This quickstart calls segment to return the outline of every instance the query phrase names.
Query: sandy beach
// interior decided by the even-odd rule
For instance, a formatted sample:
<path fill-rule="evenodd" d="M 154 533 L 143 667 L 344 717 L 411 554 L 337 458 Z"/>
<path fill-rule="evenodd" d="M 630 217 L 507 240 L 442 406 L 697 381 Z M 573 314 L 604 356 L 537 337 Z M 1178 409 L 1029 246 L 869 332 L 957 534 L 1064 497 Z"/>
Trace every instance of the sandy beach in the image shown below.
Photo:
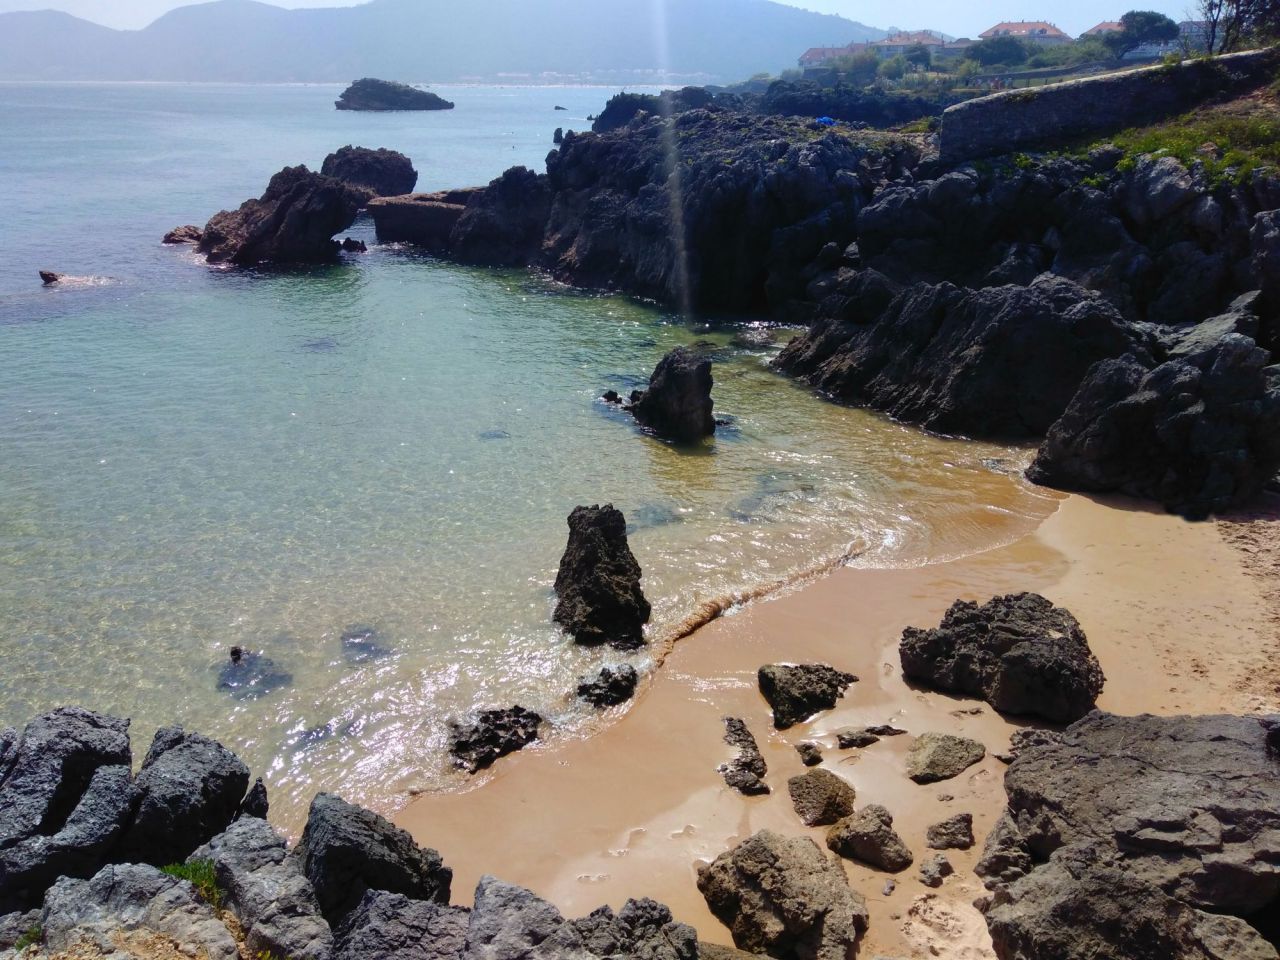
<path fill-rule="evenodd" d="M 571 916 L 641 895 L 664 901 L 706 941 L 731 945 L 730 933 L 709 913 L 695 885 L 695 867 L 763 827 L 822 841 L 824 829 L 805 830 L 791 807 L 785 781 L 805 769 L 793 746 L 808 739 L 824 746 L 824 765 L 854 785 L 860 804 L 883 803 L 920 864 L 930 853 L 923 840 L 927 826 L 961 811 L 973 814 L 977 847 L 947 854 L 957 871 L 937 892 L 922 886 L 915 866 L 894 876 L 896 891 L 885 893 L 890 875 L 845 861 L 849 881 L 867 898 L 872 923 L 860 951 L 863 956 L 978 958 L 993 957 L 983 920 L 971 903 L 983 890 L 972 870 L 983 839 L 1004 805 L 1002 753 L 1016 724 L 979 702 L 911 688 L 901 679 L 896 644 L 905 626 L 935 626 L 952 601 L 1028 590 L 1042 593 L 1077 616 L 1107 676 L 1099 707 L 1119 713 L 1258 712 L 1280 707 L 1275 663 L 1278 629 L 1254 557 L 1267 541 L 1268 511 L 1232 522 L 1194 524 L 1132 503 L 1067 496 L 1035 532 L 1011 544 L 962 559 L 907 569 L 843 569 L 795 591 L 741 609 L 682 640 L 624 716 L 590 739 L 554 742 L 499 761 L 494 772 L 469 792 L 420 796 L 396 818 L 422 843 L 439 849 L 455 871 L 455 902 L 467 902 L 477 879 L 488 872 L 531 888 Z M 784 732 L 775 731 L 754 677 L 759 665 L 778 662 L 827 662 L 860 678 L 834 710 Z M 976 738 L 987 746 L 988 758 L 951 781 L 920 787 L 906 778 L 903 761 L 912 736 L 887 738 L 863 750 L 836 750 L 833 731 L 845 726 L 887 722 L 917 734 L 941 730 Z M 726 715 L 745 718 L 768 760 L 771 796 L 747 799 L 726 787 L 715 769 L 732 754 L 721 738 Z"/>

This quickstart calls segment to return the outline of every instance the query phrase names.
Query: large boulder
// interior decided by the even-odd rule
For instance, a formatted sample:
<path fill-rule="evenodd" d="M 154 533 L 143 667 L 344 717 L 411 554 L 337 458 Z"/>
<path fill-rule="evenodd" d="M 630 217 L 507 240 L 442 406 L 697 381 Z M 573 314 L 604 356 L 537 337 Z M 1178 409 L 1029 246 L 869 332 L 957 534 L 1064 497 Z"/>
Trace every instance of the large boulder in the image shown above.
<path fill-rule="evenodd" d="M 794 809 L 804 824 L 810 827 L 830 825 L 852 814 L 856 797 L 854 788 L 842 778 L 826 770 L 818 769 L 791 777 L 788 781 L 788 788 Z"/>
<path fill-rule="evenodd" d="M 854 814 L 847 816 L 831 827 L 826 836 L 826 842 L 829 849 L 843 857 L 861 862 L 889 872 L 901 872 L 913 863 L 913 855 L 903 840 L 893 828 L 893 817 L 883 805 L 871 804 Z"/>
<path fill-rule="evenodd" d="M 999 711 L 1012 714 L 1037 715 L 1056 723 L 1069 723 L 1089 713 L 1103 687 L 1104 675 L 1075 617 L 1037 594 L 1025 593 L 994 598 L 983 605 L 964 601 L 953 603 L 937 629 L 906 628 L 898 648 L 904 676 L 937 690 L 980 696 Z"/>
<path fill-rule="evenodd" d="M 638 422 L 664 437 L 681 442 L 694 442 L 714 433 L 715 423 L 713 413 L 711 360 L 683 347 L 676 347 L 665 355 L 654 370 L 648 387 L 631 403 L 630 410 Z"/>
<path fill-rule="evenodd" d="M 240 817 L 224 832 L 193 852 L 188 862 L 212 861 L 218 887 L 223 892 L 224 904 L 239 920 L 246 944 L 252 956 L 270 955 L 295 960 L 329 960 L 334 942 L 329 925 L 321 914 L 312 885 L 304 875 L 298 857 L 287 857 L 285 840 L 264 820 L 254 817 Z"/>
<path fill-rule="evenodd" d="M 370 890 L 335 932 L 336 940 L 334 960 L 460 960 L 464 952 L 470 914 L 465 908 L 447 906 L 433 901 L 413 900 L 401 894 Z"/>
<path fill-rule="evenodd" d="M 1237 506 L 1258 493 L 1280 468 L 1280 392 L 1267 369 L 1271 356 L 1246 335 L 1228 334 L 1200 353 L 1166 362 L 1154 368 L 1128 356 L 1099 363 L 1091 370 L 1060 419 L 1053 424 L 1026 476 L 1034 482 L 1058 488 L 1091 492 L 1117 492 L 1158 501 L 1169 510 L 1195 518 Z"/>
<path fill-rule="evenodd" d="M 340 247 L 332 237 L 351 226 L 363 201 L 363 196 L 338 180 L 310 172 L 305 166 L 285 167 L 271 179 L 261 198 L 247 200 L 237 210 L 218 212 L 204 228 L 197 248 L 212 264 L 225 262 L 244 266 L 262 263 L 308 263 L 333 261 Z"/>
<path fill-rule="evenodd" d="M 249 770 L 235 754 L 211 739 L 176 726 L 158 730 L 135 782 L 139 797 L 137 811 L 116 852 L 119 862 L 149 863 L 158 867 L 182 861 L 196 848 L 224 830 L 236 816 L 249 784 Z"/>
<path fill-rule="evenodd" d="M 412 193 L 419 177 L 408 156 L 385 148 L 373 149 L 348 145 L 325 157 L 320 171 L 323 176 L 334 178 L 357 190 L 367 198 L 398 196 Z"/>
<path fill-rule="evenodd" d="M 764 829 L 698 869 L 697 884 L 712 913 L 729 928 L 739 949 L 785 960 L 845 960 L 855 953 L 861 935 L 868 927 L 868 914 L 863 897 L 851 889 L 841 865 L 826 856 L 808 837 L 787 838 Z"/>
<path fill-rule="evenodd" d="M 449 903 L 452 873 L 435 850 L 420 848 L 406 831 L 401 830 L 379 815 L 346 802 L 333 794 L 321 793 L 314 797 L 297 853 L 302 857 L 304 874 L 311 883 L 324 916 L 334 925 L 358 906 L 367 890 L 380 890 L 444 904 Z"/>
<path fill-rule="evenodd" d="M 745 721 L 734 717 L 724 717 L 726 731 L 724 741 L 738 751 L 733 758 L 720 766 L 719 770 L 727 785 L 745 795 L 760 795 L 770 793 L 770 788 L 763 779 L 767 772 L 767 763 Z"/>
<path fill-rule="evenodd" d="M 457 763 L 471 773 L 487 768 L 500 758 L 521 749 L 538 738 L 542 717 L 536 713 L 520 706 L 481 711 L 471 722 L 451 723 L 450 751 Z"/>
<path fill-rule="evenodd" d="M 950 284 L 916 284 L 901 292 L 877 317 L 824 317 L 786 347 L 775 362 L 779 369 L 804 379 L 836 400 L 866 405 L 940 432 L 1004 438 L 1039 437 L 1062 415 L 1094 362 L 1148 349 L 1146 342 L 1109 302 L 1069 280 L 1046 273 L 1029 285 L 966 289 Z"/>
<path fill-rule="evenodd" d="M 1234 957 L 1274 959 L 1280 899 L 1280 764 L 1268 738 L 1280 727 L 1280 718 L 1117 716 L 1095 711 L 1058 734 L 1039 731 L 1015 736 L 1015 756 L 1006 774 L 1007 810 L 988 840 L 977 869 L 993 892 L 982 904 L 1000 960 L 1073 960 L 1109 956 L 1147 960 Z"/>
<path fill-rule="evenodd" d="M 827 664 L 810 664 L 800 665 L 774 664 L 761 667 L 758 672 L 758 683 L 762 694 L 773 710 L 774 724 L 777 729 L 787 729 L 821 711 L 833 708 L 848 686 L 858 680 L 857 676 L 837 670 Z"/>
<path fill-rule="evenodd" d="M 200 898 L 191 883 L 165 874 L 149 865 L 130 864 L 105 866 L 89 880 L 62 877 L 47 893 L 40 920 L 44 950 L 51 956 L 90 956 L 121 960 L 143 956 L 172 956 L 173 944 L 180 944 L 184 953 L 210 960 L 241 960 L 236 941 L 209 903 Z"/>
<path fill-rule="evenodd" d="M 462 262 L 495 266 L 523 266 L 533 262 L 539 250 L 551 206 L 551 192 L 545 175 L 538 175 L 524 167 L 516 167 L 506 171 L 483 189 L 473 192 L 451 231 L 449 245 L 450 254 Z"/>
<path fill-rule="evenodd" d="M 421 90 L 403 83 L 372 78 L 361 78 L 346 88 L 335 103 L 337 110 L 358 111 L 421 111 L 454 109 L 455 104 L 429 91 Z"/>
<path fill-rule="evenodd" d="M 607 643 L 620 649 L 633 649 L 644 644 L 643 628 L 652 610 L 641 589 L 641 569 L 628 545 L 625 516 L 610 504 L 576 507 L 568 517 L 569 537 L 555 580 L 555 593 L 559 598 L 552 617 L 580 644 L 593 645 Z"/>
<path fill-rule="evenodd" d="M 919 784 L 925 784 L 953 778 L 969 767 L 983 760 L 986 754 L 985 747 L 979 742 L 968 738 L 936 732 L 927 732 L 918 737 L 909 749 L 907 757 L 907 772 L 910 779 Z"/>

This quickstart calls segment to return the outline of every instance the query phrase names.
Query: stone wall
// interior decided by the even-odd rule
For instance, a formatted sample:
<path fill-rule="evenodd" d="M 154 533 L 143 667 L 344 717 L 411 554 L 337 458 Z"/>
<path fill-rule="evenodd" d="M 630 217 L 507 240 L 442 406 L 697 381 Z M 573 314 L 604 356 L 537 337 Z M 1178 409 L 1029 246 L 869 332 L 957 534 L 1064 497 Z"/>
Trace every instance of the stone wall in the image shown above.
<path fill-rule="evenodd" d="M 944 162 L 954 162 L 1056 143 L 1092 134 L 1103 134 L 1168 117 L 1187 110 L 1216 95 L 1242 92 L 1257 87 L 1275 77 L 1280 63 L 1280 46 L 1267 49 L 1228 55 L 1210 60 L 1191 60 L 1176 66 L 1158 66 L 1122 73 L 1070 81 L 1032 89 L 1011 90 L 955 105 L 944 111 L 941 130 L 941 156 Z"/>

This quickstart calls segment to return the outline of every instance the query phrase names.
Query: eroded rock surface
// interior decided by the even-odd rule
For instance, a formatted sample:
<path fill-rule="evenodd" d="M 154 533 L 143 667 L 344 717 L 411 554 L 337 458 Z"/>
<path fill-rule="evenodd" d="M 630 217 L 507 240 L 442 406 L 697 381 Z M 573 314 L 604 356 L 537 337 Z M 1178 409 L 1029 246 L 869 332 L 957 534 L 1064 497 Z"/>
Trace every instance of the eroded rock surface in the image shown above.
<path fill-rule="evenodd" d="M 582 680 L 577 687 L 577 696 L 600 710 L 626 702 L 634 696 L 639 677 L 635 668 L 628 664 L 623 664 L 616 666 L 604 666 L 595 677 Z"/>
<path fill-rule="evenodd" d="M 788 789 L 797 814 L 805 825 L 810 827 L 830 825 L 852 814 L 856 797 L 854 788 L 842 778 L 826 770 L 812 770 L 788 779 Z"/>
<path fill-rule="evenodd" d="M 859 861 L 889 872 L 898 872 L 910 866 L 914 858 L 906 844 L 893 828 L 893 817 L 883 805 L 871 804 L 835 824 L 827 834 L 826 841 L 828 848 L 843 857 Z"/>
<path fill-rule="evenodd" d="M 907 758 L 907 773 L 912 780 L 920 784 L 925 784 L 953 778 L 985 757 L 985 747 L 980 743 L 971 739 L 948 734 L 929 732 L 918 737 L 909 750 Z"/>
<path fill-rule="evenodd" d="M 974 845 L 973 818 L 970 813 L 961 813 L 928 827 L 926 837 L 927 846 L 933 849 L 943 850 L 950 849 L 969 849 Z"/>
<path fill-rule="evenodd" d="M 713 434 L 715 427 L 711 390 L 713 385 L 711 360 L 685 347 L 676 347 L 664 356 L 653 372 L 648 388 L 631 404 L 630 409 L 638 422 L 664 437 L 686 443 L 696 441 Z"/>
<path fill-rule="evenodd" d="M 538 738 L 542 717 L 536 713 L 518 705 L 513 707 L 480 711 L 471 722 L 451 724 L 450 751 L 457 763 L 471 773 L 487 768 L 500 758 L 521 749 Z"/>
<path fill-rule="evenodd" d="M 758 672 L 758 683 L 762 694 L 773 710 L 775 728 L 786 729 L 809 718 L 819 712 L 833 708 L 850 684 L 858 681 L 857 677 L 824 664 L 788 665 L 784 663 L 762 666 Z"/>
<path fill-rule="evenodd" d="M 633 649 L 644 644 L 643 628 L 652 610 L 641 589 L 641 568 L 628 546 L 625 516 L 610 504 L 602 506 L 578 506 L 568 517 L 569 539 L 555 580 L 555 591 L 558 598 L 553 617 L 578 643 L 589 645 L 606 643 L 621 649 Z"/>
<path fill-rule="evenodd" d="M 767 772 L 767 765 L 755 739 L 744 721 L 740 718 L 724 717 L 726 729 L 724 742 L 737 749 L 737 754 L 729 761 L 719 767 L 726 784 L 745 795 L 760 795 L 769 793 L 770 789 L 763 779 Z"/>
<path fill-rule="evenodd" d="M 320 171 L 323 176 L 334 178 L 361 192 L 366 198 L 399 196 L 412 193 L 419 177 L 409 158 L 400 152 L 383 148 L 373 149 L 348 145 L 325 157 Z"/>

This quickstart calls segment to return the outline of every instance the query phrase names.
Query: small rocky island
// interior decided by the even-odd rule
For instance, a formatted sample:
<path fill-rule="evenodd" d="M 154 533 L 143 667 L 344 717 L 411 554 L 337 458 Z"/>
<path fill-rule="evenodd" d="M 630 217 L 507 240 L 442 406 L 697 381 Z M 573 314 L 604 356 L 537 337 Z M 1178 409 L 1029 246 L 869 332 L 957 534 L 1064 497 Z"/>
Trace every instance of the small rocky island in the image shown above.
<path fill-rule="evenodd" d="M 343 92 L 335 103 L 336 109 L 354 111 L 409 111 L 446 110 L 453 109 L 455 104 L 427 91 L 418 89 L 407 84 L 371 78 L 364 78 L 354 82 Z"/>

